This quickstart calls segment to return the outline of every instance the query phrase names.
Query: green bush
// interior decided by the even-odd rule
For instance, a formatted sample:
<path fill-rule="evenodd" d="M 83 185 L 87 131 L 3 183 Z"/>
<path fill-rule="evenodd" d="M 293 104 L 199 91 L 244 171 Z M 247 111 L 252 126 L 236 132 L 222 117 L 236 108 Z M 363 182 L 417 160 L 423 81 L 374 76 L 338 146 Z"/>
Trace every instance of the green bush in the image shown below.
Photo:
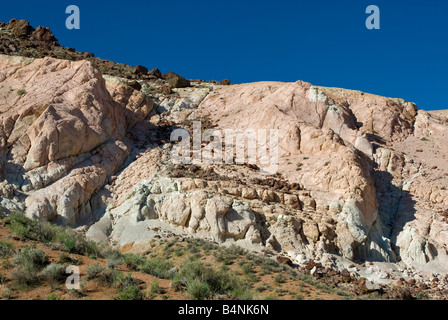
<path fill-rule="evenodd" d="M 111 288 L 116 286 L 119 282 L 123 275 L 122 273 L 114 269 L 105 269 L 103 272 L 98 275 L 97 280 L 103 285 Z"/>
<path fill-rule="evenodd" d="M 66 277 L 66 272 L 65 274 L 66 269 L 63 265 L 55 263 L 52 263 L 46 267 L 42 272 L 42 276 L 47 279 L 50 283 L 61 283 L 65 281 Z"/>
<path fill-rule="evenodd" d="M 253 293 L 250 289 L 246 288 L 244 289 L 236 289 L 232 290 L 230 294 L 233 299 L 240 300 L 253 300 L 254 298 Z"/>
<path fill-rule="evenodd" d="M 20 251 L 18 253 L 15 258 L 15 263 L 20 265 L 27 269 L 34 270 L 40 270 L 48 264 L 48 258 L 45 252 L 39 249 L 27 246 Z"/>
<path fill-rule="evenodd" d="M 119 289 L 117 299 L 120 300 L 128 300 L 133 301 L 144 300 L 146 296 L 144 291 L 140 288 L 137 286 L 133 285 L 127 287 L 123 289 Z"/>
<path fill-rule="evenodd" d="M 275 282 L 281 284 L 286 282 L 286 278 L 282 275 L 280 274 L 278 274 L 273 277 L 275 278 L 273 278 Z"/>
<path fill-rule="evenodd" d="M 13 251 L 13 246 L 11 243 L 4 241 L 0 241 L 0 258 L 3 259 L 8 258 L 11 254 Z"/>
<path fill-rule="evenodd" d="M 146 297 L 146 293 L 140 287 L 136 280 L 129 275 L 116 278 L 115 280 L 118 287 L 118 291 L 117 300 L 130 300 L 134 301 L 139 300 L 144 300 Z"/>
<path fill-rule="evenodd" d="M 106 266 L 107 268 L 114 269 L 118 266 L 124 263 L 124 262 L 122 258 L 112 258 L 107 261 Z"/>
<path fill-rule="evenodd" d="M 32 220 L 26 217 L 23 213 L 17 212 L 13 213 L 5 219 L 5 225 L 9 227 L 15 234 L 23 240 L 31 240 L 43 242 L 50 245 L 54 249 L 76 254 L 88 256 L 101 257 L 101 250 L 95 242 L 86 239 L 83 235 L 72 230 L 66 229 L 62 227 L 54 225 L 48 222 L 44 222 Z"/>
<path fill-rule="evenodd" d="M 193 282 L 199 282 L 206 285 L 212 294 L 228 294 L 230 295 L 233 290 L 244 290 L 250 287 L 248 283 L 238 278 L 235 274 L 230 271 L 216 270 L 210 267 L 206 267 L 201 261 L 191 261 L 184 264 L 181 268 L 178 281 L 186 286 L 188 293 L 188 288 Z M 196 283 L 195 288 L 200 285 Z"/>
<path fill-rule="evenodd" d="M 424 291 L 420 291 L 416 296 L 417 300 L 427 300 L 431 299 L 430 295 L 426 292 Z"/>
<path fill-rule="evenodd" d="M 14 283 L 20 286 L 27 286 L 25 287 L 37 285 L 40 281 L 40 279 L 36 270 L 34 269 L 30 269 L 29 267 L 19 266 L 13 270 L 12 273 L 12 279 Z"/>
<path fill-rule="evenodd" d="M 99 275 L 106 269 L 98 263 L 94 263 L 90 265 L 86 269 L 89 280 L 95 279 L 99 277 Z"/>
<path fill-rule="evenodd" d="M 57 300 L 61 300 L 61 297 L 58 295 L 54 293 L 53 293 L 49 296 L 48 296 L 47 300 L 52 300 L 50 301 Z"/>
<path fill-rule="evenodd" d="M 171 261 L 158 258 L 147 259 L 146 262 L 140 267 L 140 271 L 154 276 L 160 278 L 164 279 L 168 279 L 172 278 L 175 274 L 170 274 L 170 270 L 173 269 L 174 265 Z"/>
<path fill-rule="evenodd" d="M 129 254 L 125 254 L 124 257 L 124 262 L 128 268 L 134 271 L 137 271 L 141 266 L 145 264 L 146 260 L 143 256 L 131 253 Z"/>
<path fill-rule="evenodd" d="M 160 294 L 160 286 L 158 281 L 157 280 L 155 281 L 151 284 L 150 291 L 150 296 L 152 300 L 159 292 Z"/>
<path fill-rule="evenodd" d="M 253 268 L 252 264 L 248 263 L 244 264 L 241 267 L 244 273 L 245 274 L 249 274 L 251 273 Z"/>
<path fill-rule="evenodd" d="M 187 284 L 187 292 L 190 299 L 195 300 L 206 300 L 212 297 L 213 295 L 212 291 L 209 285 L 199 280 L 196 279 Z"/>
<path fill-rule="evenodd" d="M 183 288 L 184 284 L 181 279 L 180 275 L 178 274 L 177 274 L 171 279 L 170 283 L 170 287 L 176 291 L 180 291 Z"/>

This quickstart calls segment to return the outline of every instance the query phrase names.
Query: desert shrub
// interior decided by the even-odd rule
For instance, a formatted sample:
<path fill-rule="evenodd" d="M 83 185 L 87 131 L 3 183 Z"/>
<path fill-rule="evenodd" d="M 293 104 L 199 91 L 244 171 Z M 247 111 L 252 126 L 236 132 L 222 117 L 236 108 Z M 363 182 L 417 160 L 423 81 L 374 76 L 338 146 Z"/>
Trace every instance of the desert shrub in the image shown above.
<path fill-rule="evenodd" d="M 17 212 L 13 213 L 5 219 L 5 225 L 9 227 L 19 238 L 43 242 L 50 245 L 54 249 L 65 251 L 70 253 L 97 257 L 101 257 L 101 250 L 97 243 L 86 239 L 85 236 L 72 230 L 67 229 L 59 226 L 53 225 L 51 223 L 32 220 L 26 217 L 23 213 Z"/>
<path fill-rule="evenodd" d="M 143 300 L 145 299 L 145 293 L 140 287 L 133 285 L 127 287 L 123 289 L 119 289 L 118 292 L 117 299 L 120 300 L 134 301 Z"/>
<path fill-rule="evenodd" d="M 125 254 L 124 257 L 124 262 L 127 267 L 132 270 L 137 271 L 141 266 L 145 264 L 146 260 L 143 256 L 131 253 L 129 254 Z"/>
<path fill-rule="evenodd" d="M 98 275 L 97 279 L 99 283 L 103 285 L 111 288 L 116 286 L 117 284 L 123 276 L 124 275 L 120 272 L 114 269 L 105 269 L 103 272 Z"/>
<path fill-rule="evenodd" d="M 58 229 L 53 238 L 49 242 L 55 245 L 58 249 L 74 254 L 96 257 L 104 257 L 101 255 L 101 251 L 97 243 L 86 239 L 84 235 L 76 232 L 72 230 L 64 229 L 57 227 L 53 227 Z"/>
<path fill-rule="evenodd" d="M 140 271 L 154 276 L 159 278 L 166 279 L 172 278 L 174 275 L 170 273 L 170 270 L 172 270 L 174 266 L 172 262 L 171 261 L 158 258 L 147 259 L 146 262 L 140 267 Z"/>
<path fill-rule="evenodd" d="M 30 247 L 26 247 L 19 251 L 14 260 L 17 266 L 12 273 L 12 278 L 14 282 L 20 286 L 31 286 L 35 285 L 40 282 L 40 278 L 37 272 L 48 264 L 48 258 L 44 251 L 34 248 Z"/>
<path fill-rule="evenodd" d="M 13 246 L 11 243 L 4 241 L 0 241 L 0 257 L 1 259 L 8 258 L 11 254 L 13 251 Z"/>
<path fill-rule="evenodd" d="M 40 281 L 40 279 L 36 270 L 35 269 L 31 269 L 28 267 L 23 266 L 19 266 L 13 270 L 12 273 L 12 279 L 15 284 L 21 287 L 24 286 L 26 287 L 31 286 L 37 285 Z"/>
<path fill-rule="evenodd" d="M 124 262 L 123 258 L 110 258 L 112 259 L 108 259 L 106 264 L 107 268 L 114 269 L 118 266 L 124 263 Z"/>
<path fill-rule="evenodd" d="M 280 274 L 278 274 L 274 276 L 273 280 L 277 283 L 281 284 L 286 282 L 286 278 L 282 275 Z"/>
<path fill-rule="evenodd" d="M 143 300 L 146 298 L 146 294 L 144 290 L 142 290 L 136 280 L 129 274 L 125 276 L 117 276 L 115 280 L 118 291 L 117 300 L 130 300 L 134 301 L 139 300 Z"/>
<path fill-rule="evenodd" d="M 190 299 L 195 300 L 205 300 L 211 298 L 213 294 L 209 284 L 203 282 L 199 280 L 196 279 L 188 283 L 187 288 L 187 292 Z"/>
<path fill-rule="evenodd" d="M 195 254 L 200 253 L 200 249 L 198 249 L 195 245 L 189 244 L 188 247 L 190 249 L 188 249 L 190 253 Z"/>
<path fill-rule="evenodd" d="M 253 300 L 254 298 L 253 293 L 250 289 L 246 288 L 244 289 L 235 289 L 231 291 L 230 295 L 233 299 L 240 300 Z"/>
<path fill-rule="evenodd" d="M 420 291 L 416 296 L 417 300 L 427 300 L 431 299 L 430 295 L 426 292 L 424 291 Z"/>
<path fill-rule="evenodd" d="M 48 258 L 45 252 L 39 249 L 27 246 L 18 252 L 15 259 L 15 263 L 20 265 L 31 270 L 40 270 L 48 264 Z"/>
<path fill-rule="evenodd" d="M 170 283 L 170 287 L 176 291 L 179 291 L 183 289 L 184 283 L 183 283 L 179 274 L 177 274 L 171 279 Z"/>
<path fill-rule="evenodd" d="M 244 273 L 245 274 L 249 274 L 251 273 L 253 268 L 252 264 L 248 263 L 246 263 L 241 266 L 241 267 Z"/>
<path fill-rule="evenodd" d="M 55 263 L 52 263 L 46 267 L 42 272 L 42 276 L 47 279 L 50 283 L 60 283 L 65 281 L 66 277 L 66 272 L 65 274 L 66 269 L 63 265 Z"/>
<path fill-rule="evenodd" d="M 184 264 L 181 269 L 179 275 L 179 281 L 187 287 L 187 292 L 190 284 L 197 281 L 207 285 L 212 294 L 230 294 L 231 290 L 239 289 L 243 290 L 249 287 L 248 283 L 236 277 L 235 274 L 229 271 L 216 270 L 210 267 L 206 267 L 201 261 L 192 261 Z M 198 287 L 198 284 L 194 285 Z"/>
<path fill-rule="evenodd" d="M 158 281 L 156 280 L 151 284 L 150 291 L 150 298 L 153 299 L 157 294 L 161 293 L 161 291 L 160 286 Z"/>
<path fill-rule="evenodd" d="M 51 301 L 55 300 L 59 300 L 61 299 L 60 295 L 56 294 L 57 293 L 52 293 L 51 295 L 47 297 L 47 300 L 51 300 Z"/>
<path fill-rule="evenodd" d="M 98 263 L 94 263 L 90 265 L 86 269 L 89 280 L 95 279 L 99 277 L 99 275 L 106 269 Z"/>

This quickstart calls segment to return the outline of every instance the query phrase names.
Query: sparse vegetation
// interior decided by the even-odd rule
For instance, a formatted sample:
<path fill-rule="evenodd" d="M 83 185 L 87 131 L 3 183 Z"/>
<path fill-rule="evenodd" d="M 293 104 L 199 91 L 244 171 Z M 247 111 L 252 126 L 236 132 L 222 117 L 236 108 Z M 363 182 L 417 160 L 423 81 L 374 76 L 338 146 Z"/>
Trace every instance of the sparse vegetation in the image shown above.
<path fill-rule="evenodd" d="M 425 291 L 421 291 L 417 294 L 416 299 L 419 300 L 429 300 L 431 299 L 430 295 L 426 292 Z"/>
<path fill-rule="evenodd" d="M 13 231 L 19 240 L 28 244 L 15 249 L 14 243 L 0 241 L 0 251 L 4 260 L 0 269 L 0 282 L 5 283 L 9 291 L 2 290 L 2 299 L 13 298 L 22 292 L 43 286 L 49 286 L 53 292 L 48 296 L 57 299 L 80 299 L 89 298 L 93 281 L 95 288 L 102 288 L 112 294 L 111 298 L 122 300 L 169 299 L 173 293 L 194 300 L 215 299 L 229 299 L 240 300 L 263 299 L 312 299 L 321 298 L 323 293 L 331 295 L 335 298 L 351 299 L 355 296 L 343 288 L 329 285 L 309 275 L 303 274 L 288 266 L 279 264 L 276 260 L 249 252 L 237 246 L 221 247 L 204 240 L 190 239 L 183 241 L 177 239 L 152 241 L 148 251 L 143 254 L 129 253 L 123 254 L 109 247 L 90 246 L 88 242 L 79 235 L 69 230 L 42 222 L 32 221 L 20 214 L 14 214 L 3 219 L 2 223 Z M 77 254 L 72 252 L 82 252 L 89 262 L 84 268 L 86 275 L 79 290 L 59 290 L 66 278 L 65 265 L 84 265 L 83 259 Z M 50 263 L 49 257 L 43 249 L 64 251 L 53 255 Z M 162 288 L 162 281 L 169 280 L 169 293 Z M 135 277 L 129 273 L 122 272 L 122 267 L 134 272 L 140 276 Z M 10 260 L 15 264 L 14 269 L 9 271 Z M 148 280 L 144 282 L 136 278 L 146 276 Z M 93 256 L 97 259 L 92 262 Z M 425 298 L 422 293 L 420 298 Z"/>
<path fill-rule="evenodd" d="M 31 220 L 21 213 L 13 213 L 5 219 L 5 225 L 9 227 L 21 240 L 29 240 L 40 241 L 48 245 L 50 248 L 63 251 L 70 253 L 96 257 L 104 257 L 104 255 L 97 243 L 86 239 L 83 235 L 71 230 L 66 229 L 46 222 L 42 222 Z"/>

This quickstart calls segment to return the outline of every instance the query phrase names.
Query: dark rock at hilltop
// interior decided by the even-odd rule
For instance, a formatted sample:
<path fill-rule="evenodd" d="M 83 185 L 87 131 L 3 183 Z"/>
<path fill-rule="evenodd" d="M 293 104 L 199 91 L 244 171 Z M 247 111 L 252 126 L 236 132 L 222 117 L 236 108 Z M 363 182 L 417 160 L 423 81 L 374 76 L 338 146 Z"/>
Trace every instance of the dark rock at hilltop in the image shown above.
<path fill-rule="evenodd" d="M 35 30 L 29 23 L 28 21 L 24 20 L 13 19 L 7 24 L 6 25 L 7 29 L 11 30 L 17 38 L 25 38 L 32 34 Z"/>
<path fill-rule="evenodd" d="M 190 81 L 179 75 L 175 73 L 171 72 L 163 74 L 163 79 L 165 79 L 172 88 L 183 88 L 191 86 L 191 85 Z"/>
<path fill-rule="evenodd" d="M 134 69 L 134 72 L 133 73 L 137 75 L 147 75 L 148 73 L 148 69 L 146 67 L 139 65 Z"/>
<path fill-rule="evenodd" d="M 56 45 L 60 45 L 50 29 L 45 27 L 39 26 L 32 34 L 31 36 L 34 40 L 43 42 L 47 43 L 51 43 Z"/>
<path fill-rule="evenodd" d="M 162 79 L 163 77 L 163 76 L 159 69 L 157 68 L 155 68 L 149 72 L 149 76 L 154 78 L 157 79 Z"/>

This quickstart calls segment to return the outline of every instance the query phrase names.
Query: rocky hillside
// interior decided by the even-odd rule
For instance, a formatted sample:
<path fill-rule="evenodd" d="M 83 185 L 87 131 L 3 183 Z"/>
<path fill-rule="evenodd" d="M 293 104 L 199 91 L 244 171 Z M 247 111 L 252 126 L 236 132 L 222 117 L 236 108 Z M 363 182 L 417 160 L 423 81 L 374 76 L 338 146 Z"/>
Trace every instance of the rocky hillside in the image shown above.
<path fill-rule="evenodd" d="M 408 283 L 422 285 L 444 293 L 447 268 L 448 220 L 448 166 L 445 160 L 448 152 L 444 146 L 448 132 L 448 119 L 443 112 L 424 112 L 412 103 L 351 90 L 319 87 L 302 81 L 294 83 L 267 82 L 229 85 L 229 81 L 213 82 L 187 80 L 173 73 L 162 74 L 156 69 L 122 67 L 105 61 L 102 66 L 90 55 L 62 48 L 46 28 L 33 29 L 24 22 L 15 20 L 1 26 L 2 51 L 8 55 L 0 55 L 0 202 L 7 212 L 22 211 L 29 217 L 77 228 L 93 240 L 142 251 L 147 250 L 149 240 L 177 236 L 207 239 L 224 246 L 234 245 L 270 256 L 286 256 L 297 266 L 305 266 L 312 262 L 333 270 L 348 270 L 354 278 L 366 278 L 375 284 Z M 180 127 L 191 128 L 193 121 L 201 121 L 203 129 L 279 129 L 279 166 L 276 175 L 261 175 L 258 165 L 233 165 L 213 164 L 173 165 L 170 155 L 173 145 L 169 138 L 173 130 Z M 57 58 L 51 57 L 61 50 L 65 53 Z"/>

